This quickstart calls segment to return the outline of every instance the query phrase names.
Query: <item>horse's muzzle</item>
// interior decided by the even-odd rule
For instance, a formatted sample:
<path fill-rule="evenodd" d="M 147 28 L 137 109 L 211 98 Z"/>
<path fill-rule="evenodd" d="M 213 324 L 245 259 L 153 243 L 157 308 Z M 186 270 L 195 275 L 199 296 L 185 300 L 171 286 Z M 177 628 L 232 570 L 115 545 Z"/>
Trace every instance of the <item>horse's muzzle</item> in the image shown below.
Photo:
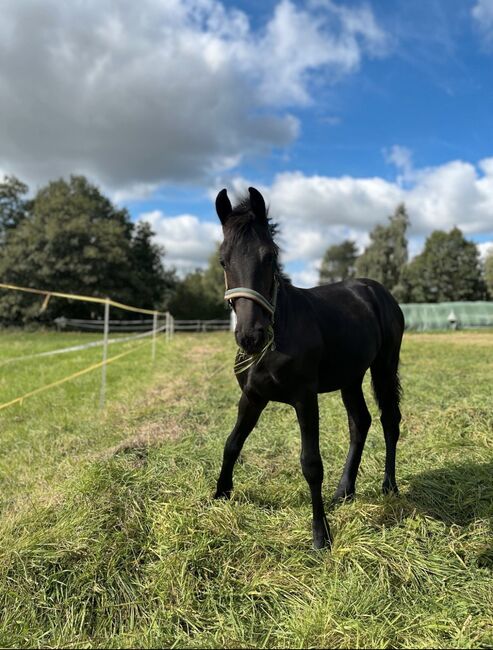
<path fill-rule="evenodd" d="M 241 330 L 237 329 L 235 333 L 236 340 L 241 349 L 245 351 L 248 354 L 255 354 L 261 352 L 265 345 L 267 340 L 267 333 L 266 328 L 259 326 L 254 327 L 254 328 L 246 330 Z"/>

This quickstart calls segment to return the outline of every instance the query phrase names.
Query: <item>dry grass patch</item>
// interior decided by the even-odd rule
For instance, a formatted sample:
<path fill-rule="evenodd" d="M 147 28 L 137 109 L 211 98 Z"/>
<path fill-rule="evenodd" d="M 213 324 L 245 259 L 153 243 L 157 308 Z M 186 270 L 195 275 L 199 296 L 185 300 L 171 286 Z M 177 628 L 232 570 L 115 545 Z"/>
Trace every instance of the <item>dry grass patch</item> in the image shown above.
<path fill-rule="evenodd" d="M 415 342 L 436 343 L 442 344 L 465 345 L 486 346 L 490 345 L 493 346 L 493 332 L 478 332 L 456 331 L 454 332 L 424 333 L 405 333 L 405 339 Z"/>
<path fill-rule="evenodd" d="M 187 382 L 181 377 L 175 377 L 173 378 L 161 383 L 147 391 L 139 402 L 139 406 L 155 406 L 157 401 L 158 402 L 169 404 L 173 403 L 175 405 L 183 400 L 184 397 L 187 392 Z"/>
<path fill-rule="evenodd" d="M 217 346 L 213 346 L 209 344 L 204 344 L 202 345 L 197 345 L 187 350 L 185 354 L 186 359 L 195 363 L 206 361 L 216 354 L 217 354 L 218 350 Z"/>
<path fill-rule="evenodd" d="M 120 454 L 133 453 L 141 457 L 146 457 L 149 448 L 158 446 L 164 442 L 175 442 L 181 437 L 182 431 L 182 427 L 175 421 L 166 420 L 162 422 L 147 422 L 140 427 L 137 433 L 123 440 L 119 443 L 111 447 L 100 455 L 103 458 L 110 458 Z"/>

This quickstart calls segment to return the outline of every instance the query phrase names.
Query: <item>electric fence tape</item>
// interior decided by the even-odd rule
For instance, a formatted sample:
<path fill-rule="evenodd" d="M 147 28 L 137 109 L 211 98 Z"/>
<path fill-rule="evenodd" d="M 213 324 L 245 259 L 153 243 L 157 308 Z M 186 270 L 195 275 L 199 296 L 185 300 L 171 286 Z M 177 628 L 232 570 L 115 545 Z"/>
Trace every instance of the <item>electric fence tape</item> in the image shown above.
<path fill-rule="evenodd" d="M 107 303 L 111 306 L 138 313 L 142 313 L 152 315 L 156 313 L 160 315 L 167 315 L 163 312 L 157 312 L 154 310 L 134 307 L 108 299 L 76 294 L 71 294 L 59 292 L 22 287 L 15 285 L 0 283 L 0 288 L 41 295 L 45 296 L 45 303 L 52 297 L 56 297 L 94 303 L 103 304 Z"/>
<path fill-rule="evenodd" d="M 169 342 L 174 333 L 174 318 L 167 312 L 163 312 L 130 306 L 107 298 L 103 298 L 23 287 L 16 285 L 0 283 L 0 288 L 44 296 L 41 312 L 47 308 L 49 300 L 53 297 L 105 305 L 105 328 L 103 341 L 92 342 L 87 344 L 65 348 L 8 359 L 0 364 L 0 367 L 24 359 L 49 356 L 82 350 L 103 345 L 103 360 L 84 369 L 76 372 L 69 376 L 33 390 L 21 396 L 0 405 L 0 410 L 16 404 L 22 404 L 23 400 L 74 379 L 98 368 L 102 368 L 102 378 L 100 406 L 104 406 L 104 401 L 106 381 L 106 366 L 111 363 L 128 355 L 146 345 L 147 341 L 136 347 L 107 359 L 107 348 L 109 344 L 120 343 L 141 338 L 152 335 L 152 362 L 155 360 L 156 343 L 157 333 L 166 329 L 166 338 Z M 108 339 L 109 315 L 109 306 L 137 313 L 153 315 L 153 329 L 147 332 L 130 337 L 114 339 Z M 166 324 L 158 329 L 157 325 L 157 315 L 166 316 Z"/>
<path fill-rule="evenodd" d="M 27 393 L 8 402 L 0 404 L 0 410 L 2 410 L 18 403 L 22 404 L 23 400 L 27 398 L 35 395 L 67 382 L 88 373 L 105 365 L 109 364 L 130 354 L 150 343 L 150 341 L 147 341 L 127 351 L 121 353 L 110 358 L 92 365 L 82 370 L 76 372 L 66 377 L 28 392 Z"/>
<path fill-rule="evenodd" d="M 16 362 L 41 357 L 47 357 L 55 355 L 74 352 L 104 345 L 104 341 L 97 341 L 89 343 L 65 348 L 61 348 L 49 351 L 15 357 L 0 362 L 0 367 Z M 110 339 L 106 342 L 110 345 L 117 343 L 123 343 L 153 335 L 155 333 L 163 332 L 166 328 L 166 325 L 165 325 L 155 330 L 150 330 L 144 333 L 138 334 L 133 336 Z"/>

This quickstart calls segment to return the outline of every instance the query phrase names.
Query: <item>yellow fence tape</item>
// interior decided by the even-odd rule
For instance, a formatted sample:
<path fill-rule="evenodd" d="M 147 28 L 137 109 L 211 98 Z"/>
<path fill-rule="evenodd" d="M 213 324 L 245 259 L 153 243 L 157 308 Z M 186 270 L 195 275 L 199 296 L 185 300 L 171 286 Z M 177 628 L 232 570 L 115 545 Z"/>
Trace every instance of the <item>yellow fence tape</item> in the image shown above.
<path fill-rule="evenodd" d="M 52 297 L 62 298 L 82 301 L 103 304 L 109 303 L 109 305 L 115 307 L 129 311 L 152 315 L 157 314 L 162 315 L 166 315 L 165 312 L 159 312 L 147 309 L 134 307 L 108 299 L 75 294 L 70 294 L 46 290 L 42 290 L 1 283 L 0 284 L 0 288 L 46 296 L 43 305 L 46 305 L 48 300 Z"/>

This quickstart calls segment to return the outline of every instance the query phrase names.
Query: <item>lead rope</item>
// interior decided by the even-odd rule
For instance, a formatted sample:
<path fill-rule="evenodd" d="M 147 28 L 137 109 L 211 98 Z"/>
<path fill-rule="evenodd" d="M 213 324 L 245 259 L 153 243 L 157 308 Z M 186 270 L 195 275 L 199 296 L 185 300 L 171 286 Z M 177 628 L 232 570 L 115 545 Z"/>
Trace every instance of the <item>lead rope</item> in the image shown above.
<path fill-rule="evenodd" d="M 272 305 L 265 298 L 253 290 L 242 288 L 229 290 L 228 287 L 226 272 L 224 274 L 226 291 L 225 296 L 233 309 L 233 304 L 230 295 L 252 299 L 268 310 L 271 315 L 271 323 L 267 329 L 268 339 L 262 350 L 257 353 L 249 354 L 238 347 L 235 359 L 234 368 L 235 375 L 239 375 L 253 366 L 258 364 L 263 359 L 267 352 L 275 350 L 274 321 L 274 317 L 277 301 L 278 288 L 279 286 L 277 275 L 274 276 L 274 284 Z M 269 304 L 269 310 L 264 303 Z"/>

